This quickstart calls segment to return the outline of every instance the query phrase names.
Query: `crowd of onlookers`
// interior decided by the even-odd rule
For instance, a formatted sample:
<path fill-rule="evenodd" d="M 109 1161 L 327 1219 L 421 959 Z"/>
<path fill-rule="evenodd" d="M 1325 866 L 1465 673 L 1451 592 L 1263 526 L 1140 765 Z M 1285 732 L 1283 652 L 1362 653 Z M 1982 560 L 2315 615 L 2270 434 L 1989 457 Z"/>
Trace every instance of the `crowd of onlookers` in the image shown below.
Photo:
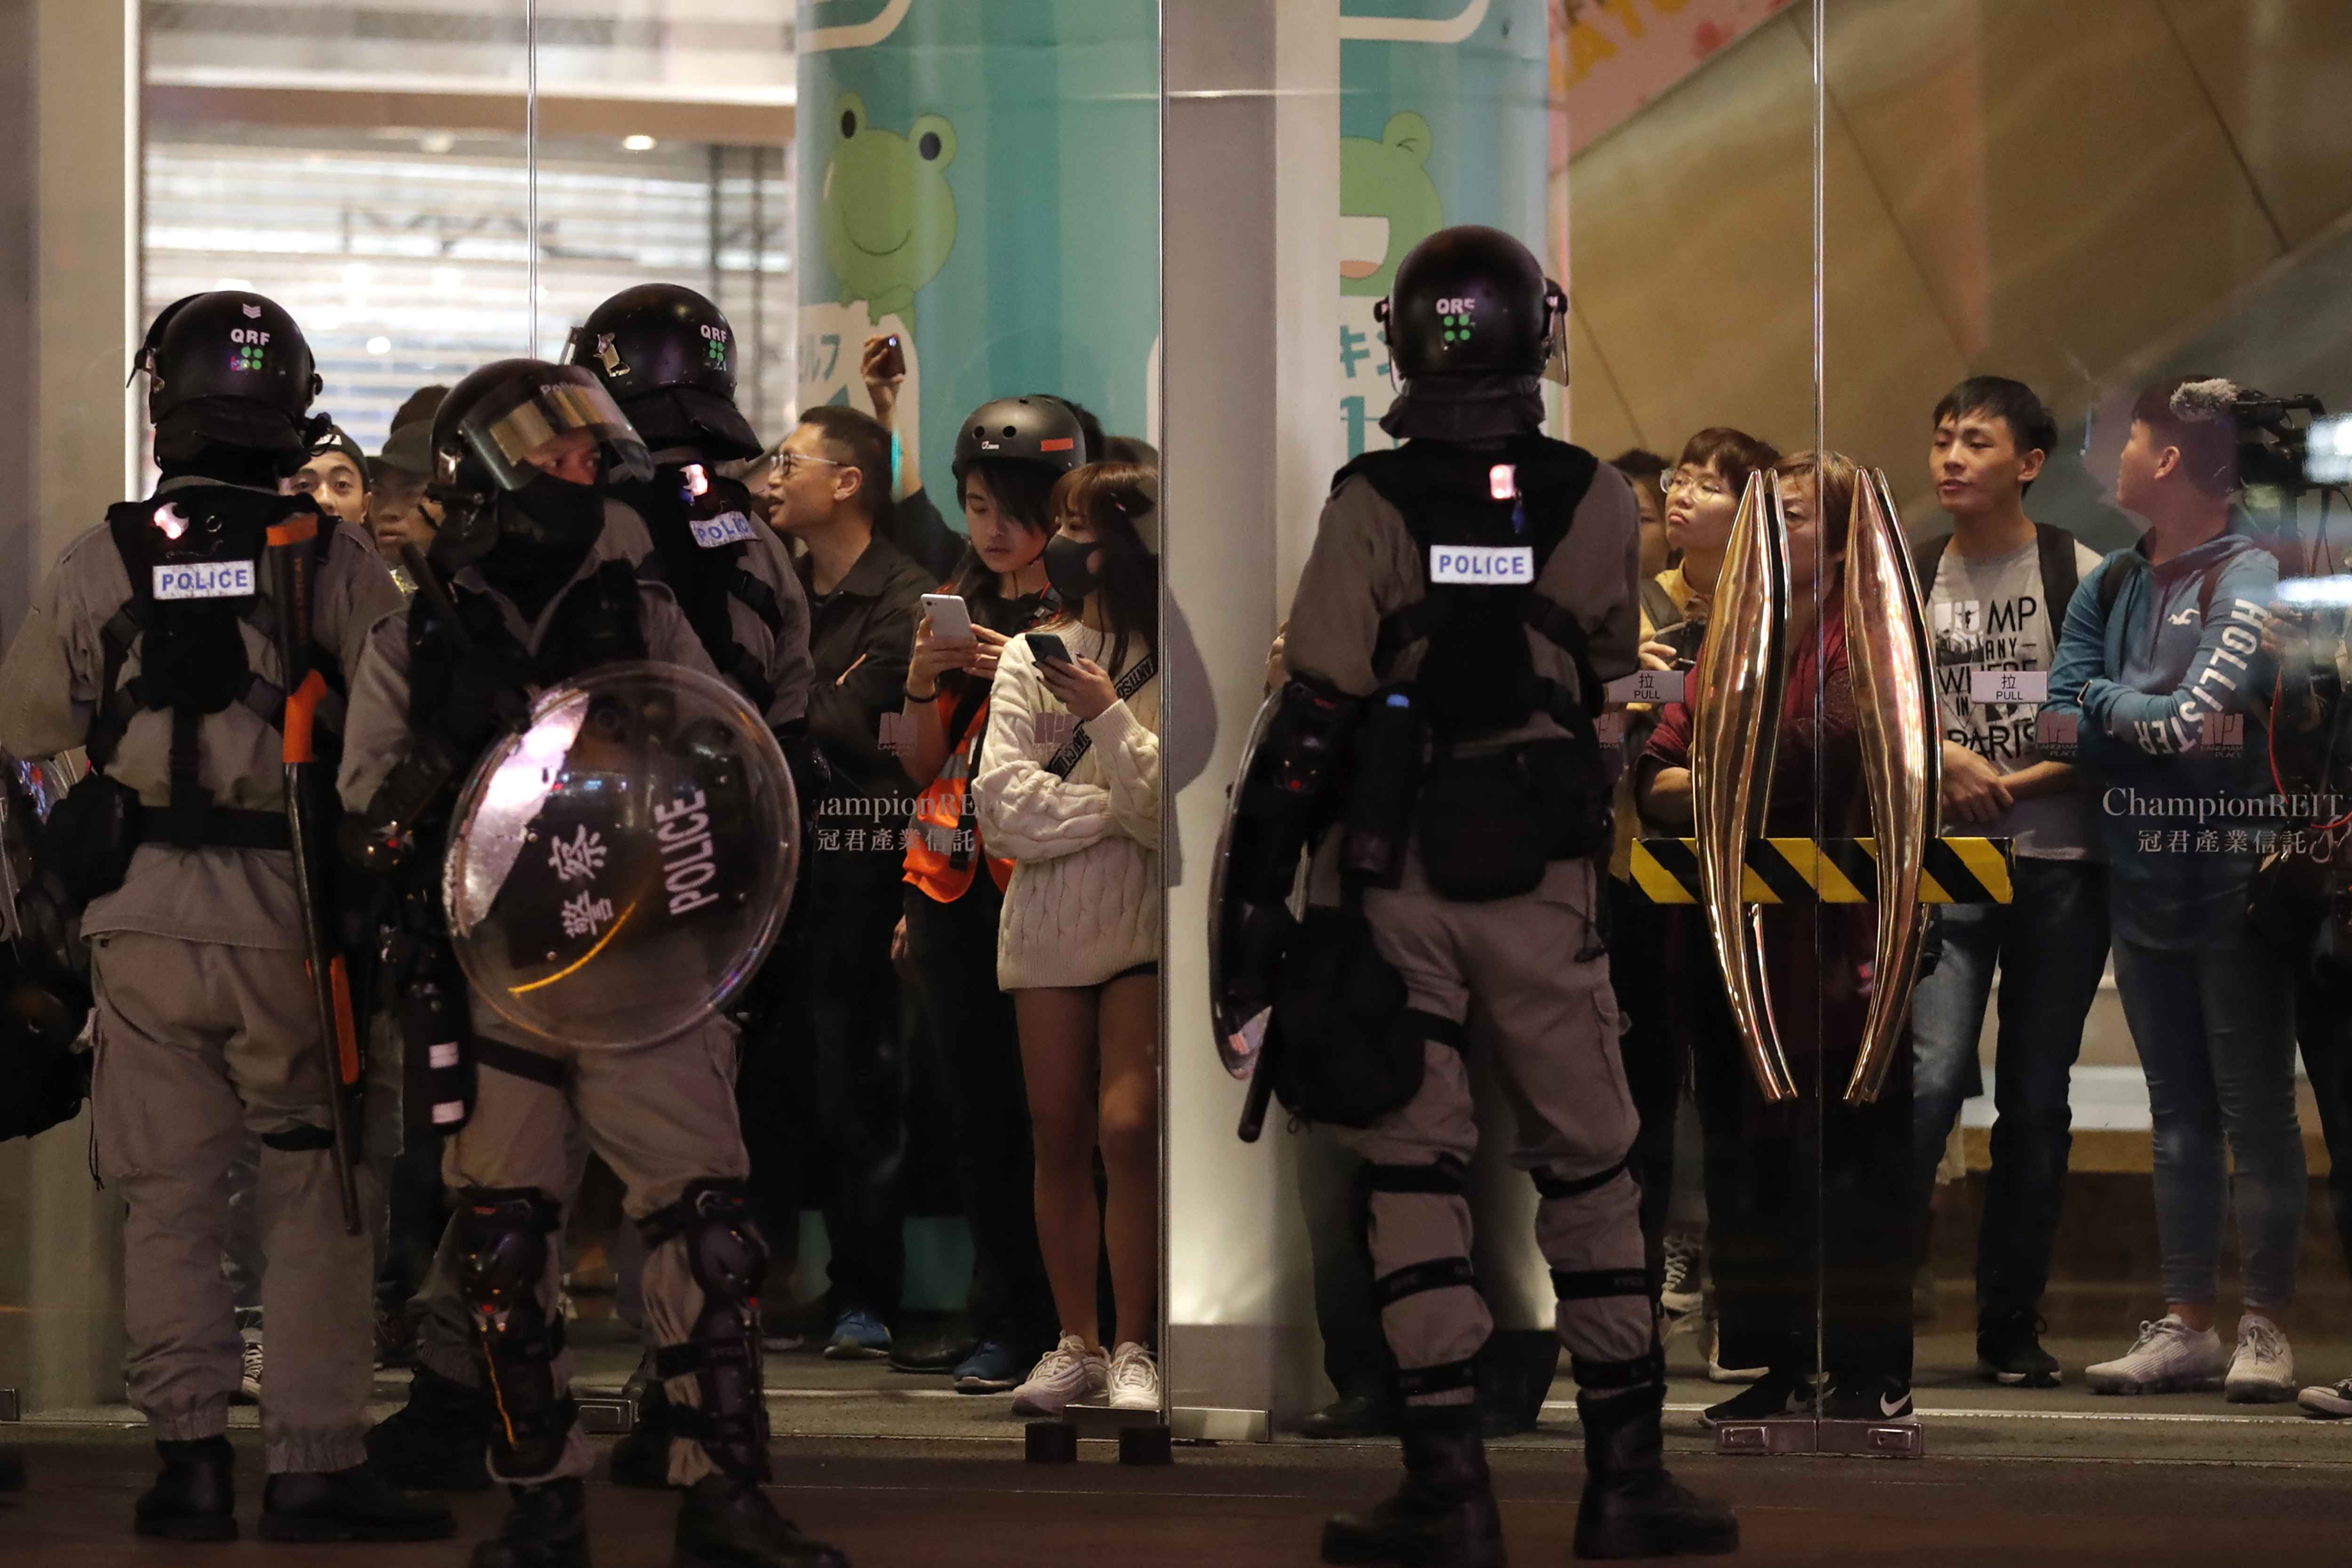
<path fill-rule="evenodd" d="M 812 408 L 765 455 L 734 468 L 793 555 L 814 671 L 806 712 L 820 767 L 803 784 L 802 873 L 782 936 L 734 1008 L 742 1031 L 737 1096 L 751 1163 L 751 1205 L 775 1254 L 764 1309 L 770 1344 L 950 1377 L 968 1394 L 1013 1392 L 1022 1410 L 1051 1413 L 1077 1396 L 1157 1409 L 1159 898 L 1158 455 L 1140 439 L 1110 437 L 1080 404 L 1032 396 L 1064 437 L 957 458 L 950 501 L 966 526 L 950 528 L 894 426 L 903 363 L 878 335 L 863 357 L 871 414 L 841 405 Z M 296 483 L 329 512 L 366 526 L 408 591 L 401 548 L 433 544 L 432 423 L 446 387 L 425 387 L 403 405 L 375 455 L 337 430 L 320 444 Z M 389 1364 L 407 1359 L 419 1289 L 445 1218 L 436 1150 L 413 1137 L 385 1176 L 377 1352 Z M 973 1269 L 965 1311 L 921 1314 L 933 1334 L 908 1335 L 905 1222 L 912 1201 L 961 1213 L 972 1238 Z M 631 1227 L 613 1224 L 612 1178 L 591 1163 L 570 1236 L 575 1261 L 610 1258 L 626 1312 Z M 243 1298 L 251 1394 L 262 1356 L 257 1293 Z M 821 1215 L 824 1255 L 799 1268 L 803 1212 Z M 256 1259 L 232 1256 L 231 1274 L 257 1284 Z"/>
<path fill-rule="evenodd" d="M 2083 1373 L 2098 1394 L 2222 1389 L 2232 1402 L 2294 1401 L 2299 1390 L 2286 1330 L 2296 1288 L 2306 1176 L 2294 1068 L 2299 1046 L 2331 1151 L 2338 1224 L 2352 1257 L 2352 769 L 2345 705 L 2345 595 L 2282 590 L 2282 578 L 2340 579 L 2331 542 L 2242 508 L 2234 386 L 2216 377 L 2168 377 L 2137 396 L 2112 495 L 2140 540 L 2105 556 L 2029 514 L 2026 495 L 2057 447 L 2057 422 L 2033 391 L 2011 379 L 1964 381 L 1933 410 L 1926 473 L 1943 518 L 1912 529 L 1941 731 L 1942 833 L 2008 841 L 2011 899 L 1937 908 L 1911 1010 L 1910 1049 L 1875 1103 L 1844 1100 L 1872 982 L 1875 921 L 1865 906 L 1763 910 L 1760 943 L 1780 1037 L 1804 1089 L 1796 1103 L 1769 1103 L 1754 1087 L 1721 986 L 1675 983 L 1714 969 L 1702 913 L 1649 904 L 1621 880 L 1612 946 L 1628 1073 L 1645 1118 L 1636 1153 L 1665 1324 L 1701 1323 L 1710 1377 L 1750 1385 L 1708 1412 L 1710 1421 L 1781 1414 L 1812 1399 L 1814 1380 L 1865 1396 L 1853 1415 L 1908 1408 L 1916 1274 L 1925 1267 L 1938 1181 L 1964 1099 L 1981 1091 L 1979 1040 L 1993 1006 L 1992 1121 L 1976 1260 L 1978 1375 L 2008 1386 L 2053 1386 L 2065 1374 L 2040 1341 L 2071 1151 L 2070 1079 L 2108 964 L 2147 1084 L 2163 1304 L 2122 1353 Z M 1749 434 L 1716 427 L 1695 435 L 1674 461 L 1636 450 L 1614 459 L 1643 495 L 1643 665 L 1674 671 L 1699 658 L 1740 497 L 1759 475 L 1781 496 L 1791 585 L 1787 696 L 1769 787 L 1769 834 L 1848 837 L 1871 831 L 1846 665 L 1842 567 L 1859 471 L 1833 452 L 1785 457 Z M 1619 877 L 1632 836 L 1691 831 L 1690 710 L 1679 702 L 1626 713 Z M 2234 1219 L 2242 1305 L 2231 1338 L 2220 1328 L 2224 1217 Z M 2352 1415 L 2350 1382 L 2300 1390 L 2315 1414 Z M 1702 1158 L 1676 1163 L 1677 1103 L 1686 1092 Z"/>

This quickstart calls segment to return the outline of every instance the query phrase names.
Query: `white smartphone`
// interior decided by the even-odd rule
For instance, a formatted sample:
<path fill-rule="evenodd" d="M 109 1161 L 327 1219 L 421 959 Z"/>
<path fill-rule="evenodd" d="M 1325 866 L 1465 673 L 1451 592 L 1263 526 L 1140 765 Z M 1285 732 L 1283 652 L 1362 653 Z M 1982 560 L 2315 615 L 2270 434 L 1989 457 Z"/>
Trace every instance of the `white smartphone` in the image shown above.
<path fill-rule="evenodd" d="M 942 644 L 974 643 L 976 639 L 967 604 L 961 596 L 953 595 L 925 594 L 921 600 L 926 615 L 929 617 L 933 638 Z"/>

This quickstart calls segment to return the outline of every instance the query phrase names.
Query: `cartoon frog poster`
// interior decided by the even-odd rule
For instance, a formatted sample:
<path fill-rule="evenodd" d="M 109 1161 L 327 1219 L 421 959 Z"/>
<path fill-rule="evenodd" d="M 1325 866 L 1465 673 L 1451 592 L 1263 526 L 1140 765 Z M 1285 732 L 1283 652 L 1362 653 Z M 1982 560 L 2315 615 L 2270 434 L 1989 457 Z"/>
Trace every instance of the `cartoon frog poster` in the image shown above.
<path fill-rule="evenodd" d="M 955 160 L 958 141 L 953 124 L 938 113 L 919 116 L 904 135 L 873 125 L 859 94 L 845 91 L 835 100 L 832 120 L 838 140 L 824 170 L 819 198 L 821 233 L 828 263 L 839 282 L 841 304 L 864 301 L 871 326 L 894 313 L 911 325 L 915 319 L 915 295 L 939 273 L 954 245 L 958 208 L 944 172 Z"/>
<path fill-rule="evenodd" d="M 1444 226 L 1443 203 L 1436 184 L 1425 168 L 1434 143 L 1429 122 L 1418 112 L 1404 110 L 1390 117 L 1380 138 L 1342 137 L 1340 142 L 1340 287 L 1344 296 L 1377 299 L 1389 293 L 1397 264 L 1419 242 Z"/>
<path fill-rule="evenodd" d="M 957 135 L 951 121 L 938 113 L 919 116 L 903 135 L 874 125 L 862 96 L 845 91 L 835 100 L 831 128 L 837 139 L 823 171 L 818 199 L 819 229 L 826 260 L 839 286 L 835 301 L 804 303 L 800 310 L 799 392 L 802 405 L 841 404 L 873 411 L 859 368 L 865 342 L 876 333 L 897 338 L 906 366 L 895 423 L 903 445 L 919 450 L 919 358 L 916 345 L 916 294 L 940 272 L 954 245 L 958 224 L 955 198 L 943 173 L 956 157 Z"/>

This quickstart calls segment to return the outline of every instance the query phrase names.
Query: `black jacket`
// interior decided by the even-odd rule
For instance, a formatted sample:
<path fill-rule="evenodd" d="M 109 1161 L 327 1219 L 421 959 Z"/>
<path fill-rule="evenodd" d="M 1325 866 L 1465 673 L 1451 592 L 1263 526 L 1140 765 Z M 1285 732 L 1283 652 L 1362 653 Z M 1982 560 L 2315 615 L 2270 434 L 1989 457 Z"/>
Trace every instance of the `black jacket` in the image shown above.
<path fill-rule="evenodd" d="M 835 772 L 835 797 L 895 798 L 910 795 L 907 781 L 895 757 L 880 750 L 879 732 L 883 718 L 900 712 L 915 630 L 920 617 L 920 596 L 935 585 L 931 576 L 878 533 L 831 594 L 821 598 L 811 586 L 812 562 L 804 555 L 795 564 L 810 606 L 810 646 L 814 669 L 808 707 L 811 731 Z"/>

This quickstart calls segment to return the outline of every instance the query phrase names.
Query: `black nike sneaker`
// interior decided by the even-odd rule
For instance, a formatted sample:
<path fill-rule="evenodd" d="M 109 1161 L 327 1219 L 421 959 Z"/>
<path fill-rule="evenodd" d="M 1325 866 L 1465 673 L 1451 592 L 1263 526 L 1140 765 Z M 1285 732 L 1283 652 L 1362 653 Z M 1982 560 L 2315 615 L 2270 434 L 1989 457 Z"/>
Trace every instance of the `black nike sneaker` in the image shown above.
<path fill-rule="evenodd" d="M 1809 1378 L 1771 1369 L 1735 1396 L 1703 1411 L 1701 1420 L 1709 1426 L 1811 1415 L 1815 1393 Z"/>
<path fill-rule="evenodd" d="M 2012 1387 L 2051 1388 L 2062 1384 L 2061 1363 L 2041 1345 L 2040 1337 L 2048 1325 L 2036 1314 L 2023 1313 L 1981 1319 L 1977 1336 L 1978 1363 L 1975 1374 L 1981 1380 Z"/>
<path fill-rule="evenodd" d="M 1822 1419 L 1887 1425 L 1908 1425 L 1916 1423 L 1908 1381 L 1892 1377 L 1832 1378 L 1822 1395 Z"/>

